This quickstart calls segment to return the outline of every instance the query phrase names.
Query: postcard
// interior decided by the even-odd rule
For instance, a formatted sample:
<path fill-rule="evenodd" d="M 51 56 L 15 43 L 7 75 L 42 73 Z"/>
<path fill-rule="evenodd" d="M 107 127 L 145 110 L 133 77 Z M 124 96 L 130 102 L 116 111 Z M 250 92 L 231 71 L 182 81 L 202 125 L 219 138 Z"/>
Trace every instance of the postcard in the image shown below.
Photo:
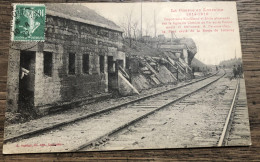
<path fill-rule="evenodd" d="M 243 71 L 242 57 L 236 2 L 137 2 L 135 3 L 56 3 L 36 4 L 22 3 L 12 4 L 13 8 L 8 64 L 7 103 L 6 107 L 3 154 L 67 152 L 119 150 L 181 148 L 215 147 L 230 146 L 250 146 L 251 142 L 245 82 Z"/>

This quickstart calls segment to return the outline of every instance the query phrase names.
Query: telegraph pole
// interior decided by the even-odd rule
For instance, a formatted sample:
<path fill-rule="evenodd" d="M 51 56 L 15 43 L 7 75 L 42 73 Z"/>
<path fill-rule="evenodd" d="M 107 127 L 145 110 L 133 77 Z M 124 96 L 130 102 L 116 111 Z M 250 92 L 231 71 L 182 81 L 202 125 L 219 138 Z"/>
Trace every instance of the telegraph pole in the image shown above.
<path fill-rule="evenodd" d="M 142 39 L 142 0 L 141 1 L 141 41 Z"/>
<path fill-rule="evenodd" d="M 154 26 L 155 34 L 154 32 L 155 36 L 154 35 L 155 39 L 157 34 L 156 21 L 156 13 L 154 8 Z"/>

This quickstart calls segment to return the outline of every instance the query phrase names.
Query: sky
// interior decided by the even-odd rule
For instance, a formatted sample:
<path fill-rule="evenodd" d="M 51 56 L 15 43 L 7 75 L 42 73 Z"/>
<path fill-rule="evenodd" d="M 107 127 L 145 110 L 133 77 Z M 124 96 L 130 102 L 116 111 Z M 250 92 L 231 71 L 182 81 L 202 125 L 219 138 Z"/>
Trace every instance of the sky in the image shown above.
<path fill-rule="evenodd" d="M 231 59 L 237 57 L 237 58 L 241 57 L 241 49 L 238 25 L 237 18 L 237 13 L 235 3 L 231 2 L 223 2 L 219 3 L 213 2 L 157 2 L 157 3 L 147 2 L 141 3 L 84 3 L 84 5 L 91 9 L 95 10 L 97 13 L 119 25 L 126 20 L 126 15 L 129 15 L 132 11 L 132 20 L 138 22 L 138 28 L 141 29 L 141 7 L 142 9 L 142 18 L 143 36 L 146 32 L 145 28 L 149 28 L 149 35 L 154 36 L 154 13 L 156 13 L 156 19 L 157 35 L 162 33 L 165 28 L 162 24 L 164 22 L 164 18 L 192 18 L 197 16 L 187 16 L 186 13 L 188 12 L 179 12 L 181 8 L 182 9 L 190 10 L 195 9 L 200 9 L 203 11 L 200 13 L 206 13 L 202 9 L 222 9 L 222 12 L 208 12 L 210 16 L 208 17 L 225 17 L 229 16 L 232 22 L 233 23 L 229 25 L 234 29 L 234 32 L 220 32 L 216 33 L 212 32 L 202 33 L 204 32 L 199 33 L 195 32 L 196 33 L 175 33 L 178 38 L 186 37 L 191 38 L 195 41 L 198 51 L 194 57 L 207 64 L 215 65 L 220 63 L 220 61 Z M 170 38 L 171 34 L 166 32 L 165 36 Z M 178 11 L 176 12 L 170 12 L 174 10 Z"/>

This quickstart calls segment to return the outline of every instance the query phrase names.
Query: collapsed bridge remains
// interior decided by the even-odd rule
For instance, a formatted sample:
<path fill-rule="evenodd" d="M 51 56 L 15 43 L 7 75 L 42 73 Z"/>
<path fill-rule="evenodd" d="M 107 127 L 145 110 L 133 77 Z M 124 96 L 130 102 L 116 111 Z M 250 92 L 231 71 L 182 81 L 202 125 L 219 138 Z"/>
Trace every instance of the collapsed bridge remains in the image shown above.
<path fill-rule="evenodd" d="M 163 35 L 159 35 L 157 39 L 151 38 L 145 36 L 144 42 L 151 45 L 151 49 L 149 52 L 145 52 L 145 50 L 133 51 L 133 50 L 127 53 L 126 64 L 126 70 L 131 79 L 132 85 L 139 91 L 164 84 L 175 83 L 179 81 L 185 80 L 193 78 L 194 69 L 191 67 L 191 63 L 194 57 L 197 52 L 196 46 L 193 40 L 188 38 L 179 38 L 167 40 Z"/>

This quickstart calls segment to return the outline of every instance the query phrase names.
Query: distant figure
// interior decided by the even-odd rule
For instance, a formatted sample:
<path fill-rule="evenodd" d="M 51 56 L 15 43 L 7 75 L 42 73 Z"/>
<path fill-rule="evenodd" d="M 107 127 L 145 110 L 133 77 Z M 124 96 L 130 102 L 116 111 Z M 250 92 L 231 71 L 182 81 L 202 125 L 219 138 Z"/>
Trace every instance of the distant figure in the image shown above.
<path fill-rule="evenodd" d="M 241 78 L 243 78 L 243 66 L 241 64 L 240 68 L 241 72 Z"/>
<path fill-rule="evenodd" d="M 234 78 L 237 78 L 237 69 L 235 64 L 233 67 L 233 72 Z"/>
<path fill-rule="evenodd" d="M 194 80 L 195 76 L 194 74 L 195 72 L 195 67 L 192 67 L 192 76 Z"/>
<path fill-rule="evenodd" d="M 242 78 L 243 71 L 242 70 L 242 65 L 238 65 L 237 69 L 238 77 L 241 78 Z"/>
<path fill-rule="evenodd" d="M 218 71 L 218 66 L 216 66 L 216 71 Z"/>

